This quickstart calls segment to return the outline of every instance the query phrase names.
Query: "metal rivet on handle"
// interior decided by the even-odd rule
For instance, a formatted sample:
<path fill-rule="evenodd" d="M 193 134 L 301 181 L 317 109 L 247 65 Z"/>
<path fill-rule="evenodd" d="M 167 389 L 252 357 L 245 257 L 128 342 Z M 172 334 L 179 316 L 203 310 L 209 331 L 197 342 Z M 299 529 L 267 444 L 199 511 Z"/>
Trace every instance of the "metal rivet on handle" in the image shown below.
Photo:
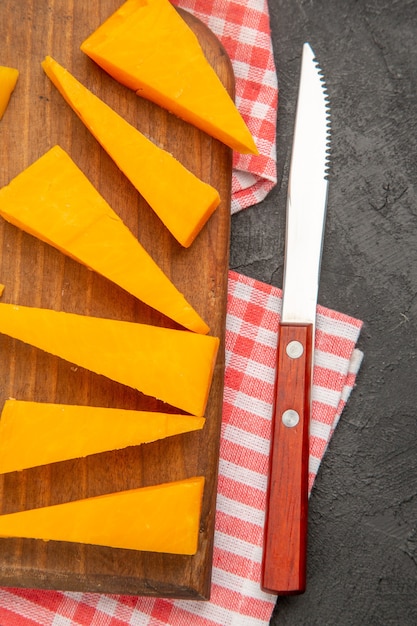
<path fill-rule="evenodd" d="M 286 352 L 289 357 L 293 359 L 295 359 L 301 357 L 304 351 L 304 348 L 302 343 L 296 340 L 293 340 L 288 343 L 286 347 Z"/>
<path fill-rule="evenodd" d="M 298 423 L 300 418 L 298 412 L 293 409 L 287 409 L 282 415 L 282 421 L 284 425 L 290 428 L 295 427 Z"/>

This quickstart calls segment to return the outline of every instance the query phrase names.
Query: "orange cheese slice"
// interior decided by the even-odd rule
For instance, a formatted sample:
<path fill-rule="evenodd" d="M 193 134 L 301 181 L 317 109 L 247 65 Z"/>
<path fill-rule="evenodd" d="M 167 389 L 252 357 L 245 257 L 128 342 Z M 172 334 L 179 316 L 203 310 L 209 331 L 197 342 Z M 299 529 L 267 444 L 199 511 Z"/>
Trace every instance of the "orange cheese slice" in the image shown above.
<path fill-rule="evenodd" d="M 137 92 L 141 96 L 153 101 L 239 152 L 257 154 L 257 149 L 252 136 L 232 100 L 215 72 L 207 60 L 196 36 L 168 0 L 128 0 L 81 44 L 81 50 L 118 81 Z"/>
<path fill-rule="evenodd" d="M 19 76 L 19 72 L 17 69 L 3 66 L 0 66 L 0 120 L 1 120 L 8 105 L 11 95 L 14 90 Z"/>
<path fill-rule="evenodd" d="M 0 537 L 20 537 L 81 543 L 137 550 L 191 555 L 197 553 L 198 539 L 204 481 L 204 477 L 195 477 L 190 479 L 143 488 L 134 489 L 55 505 L 8 514 L 0 515 Z"/>
<path fill-rule="evenodd" d="M 79 458 L 98 453 L 146 443 L 203 428 L 205 421 L 203 417 L 121 409 L 24 401 L 9 399 L 4 404 L 0 422 L 0 473 L 11 472 L 70 459 Z"/>
<path fill-rule="evenodd" d="M 190 330 L 205 334 L 210 329 L 145 250 L 127 227 L 62 148 L 54 146 L 0 190 L 0 215 L 9 222 L 46 242 L 112 281 L 142 301 Z"/>
<path fill-rule="evenodd" d="M 63 359 L 159 399 L 196 416 L 204 416 L 220 339 L 211 336 L 131 322 L 87 316 L 39 308 L 0 303 L 0 332 L 50 353 Z"/>
<path fill-rule="evenodd" d="M 188 170 L 168 152 L 158 147 L 148 139 L 78 81 L 65 69 L 50 57 L 46 57 L 42 64 L 45 72 L 68 103 L 134 186 L 141 194 L 174 236 L 183 246 L 189 247 L 221 200 L 216 189 L 202 181 Z"/>

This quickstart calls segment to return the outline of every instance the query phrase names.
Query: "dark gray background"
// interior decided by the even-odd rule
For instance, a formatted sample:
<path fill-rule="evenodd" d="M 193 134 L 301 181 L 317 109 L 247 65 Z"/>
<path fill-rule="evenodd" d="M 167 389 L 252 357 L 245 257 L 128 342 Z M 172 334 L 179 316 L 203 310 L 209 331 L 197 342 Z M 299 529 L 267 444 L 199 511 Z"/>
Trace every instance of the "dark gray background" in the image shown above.
<path fill-rule="evenodd" d="M 354 390 L 324 459 L 310 500 L 307 593 L 279 599 L 271 625 L 404 626 L 417 624 L 417 389 L 416 378 L 417 242 L 416 154 L 417 144 L 417 1 L 402 0 L 269 0 L 275 59 L 279 78 L 278 143 L 278 185 L 263 202 L 232 217 L 231 267 L 244 274 L 281 287 L 283 259 L 286 190 L 302 45 L 306 40 L 311 44 L 324 72 L 331 102 L 332 122 L 332 164 L 319 303 L 364 320 L 359 346 L 366 355 Z"/>

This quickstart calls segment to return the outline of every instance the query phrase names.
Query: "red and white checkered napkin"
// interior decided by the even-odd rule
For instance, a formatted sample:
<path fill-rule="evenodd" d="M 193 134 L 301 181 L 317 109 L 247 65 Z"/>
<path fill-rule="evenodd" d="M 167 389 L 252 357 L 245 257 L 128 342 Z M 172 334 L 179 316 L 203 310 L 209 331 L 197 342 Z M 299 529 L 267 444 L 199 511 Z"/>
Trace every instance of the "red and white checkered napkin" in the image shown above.
<path fill-rule="evenodd" d="M 267 626 L 277 598 L 260 590 L 260 573 L 269 445 L 272 411 L 278 324 L 281 304 L 281 293 L 278 289 L 230 271 L 226 341 L 226 369 L 214 554 L 211 600 L 207 602 L 179 601 L 139 597 L 0 588 L 0 625 L 5 626 L 41 625 L 46 626 L 164 626 Z M 354 385 L 363 354 L 355 348 L 362 322 L 345 315 L 318 306 L 313 394 L 313 410 L 310 439 L 310 489 L 318 470 L 319 465 L 344 406 Z"/>
<path fill-rule="evenodd" d="M 260 202 L 277 182 L 276 165 L 276 127 L 278 87 L 271 40 L 268 5 L 267 0 L 171 0 L 174 4 L 192 13 L 208 25 L 221 41 L 231 60 L 235 76 L 236 88 L 235 102 L 253 136 L 259 152 L 258 156 L 234 154 L 232 186 L 232 213 Z"/>

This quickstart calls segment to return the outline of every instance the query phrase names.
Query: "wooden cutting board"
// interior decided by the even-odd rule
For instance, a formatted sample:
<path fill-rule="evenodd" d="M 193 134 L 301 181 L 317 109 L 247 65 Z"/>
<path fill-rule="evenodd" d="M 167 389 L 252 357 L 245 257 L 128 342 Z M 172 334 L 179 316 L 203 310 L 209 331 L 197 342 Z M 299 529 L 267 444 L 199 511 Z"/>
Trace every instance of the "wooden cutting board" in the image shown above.
<path fill-rule="evenodd" d="M 80 43 L 120 5 L 120 1 L 76 2 L 61 0 L 3 0 L 0 5 L 0 64 L 18 68 L 21 76 L 0 126 L 0 187 L 57 143 L 64 148 L 210 326 L 212 334 L 222 339 L 203 430 L 145 445 L 0 476 L 0 514 L 198 475 L 206 476 L 198 553 L 193 557 L 140 552 L 59 542 L 0 538 L 0 585 L 202 599 L 209 598 L 224 370 L 224 346 L 230 218 L 231 150 L 165 111 L 140 98 L 108 76 L 79 50 Z M 68 69 L 84 84 L 160 146 L 172 152 L 188 168 L 218 189 L 223 201 L 189 250 L 178 244 L 60 96 L 39 65 L 47 53 Z M 5 285 L 2 301 L 99 316 L 173 326 L 171 322 L 104 279 L 45 244 L 0 219 L 0 282 Z M 9 397 L 26 400 L 143 409 L 175 411 L 153 399 L 0 334 L 0 406 Z M 230 62 L 217 38 L 197 18 L 181 13 L 196 33 L 207 57 L 233 96 L 234 80 Z"/>

